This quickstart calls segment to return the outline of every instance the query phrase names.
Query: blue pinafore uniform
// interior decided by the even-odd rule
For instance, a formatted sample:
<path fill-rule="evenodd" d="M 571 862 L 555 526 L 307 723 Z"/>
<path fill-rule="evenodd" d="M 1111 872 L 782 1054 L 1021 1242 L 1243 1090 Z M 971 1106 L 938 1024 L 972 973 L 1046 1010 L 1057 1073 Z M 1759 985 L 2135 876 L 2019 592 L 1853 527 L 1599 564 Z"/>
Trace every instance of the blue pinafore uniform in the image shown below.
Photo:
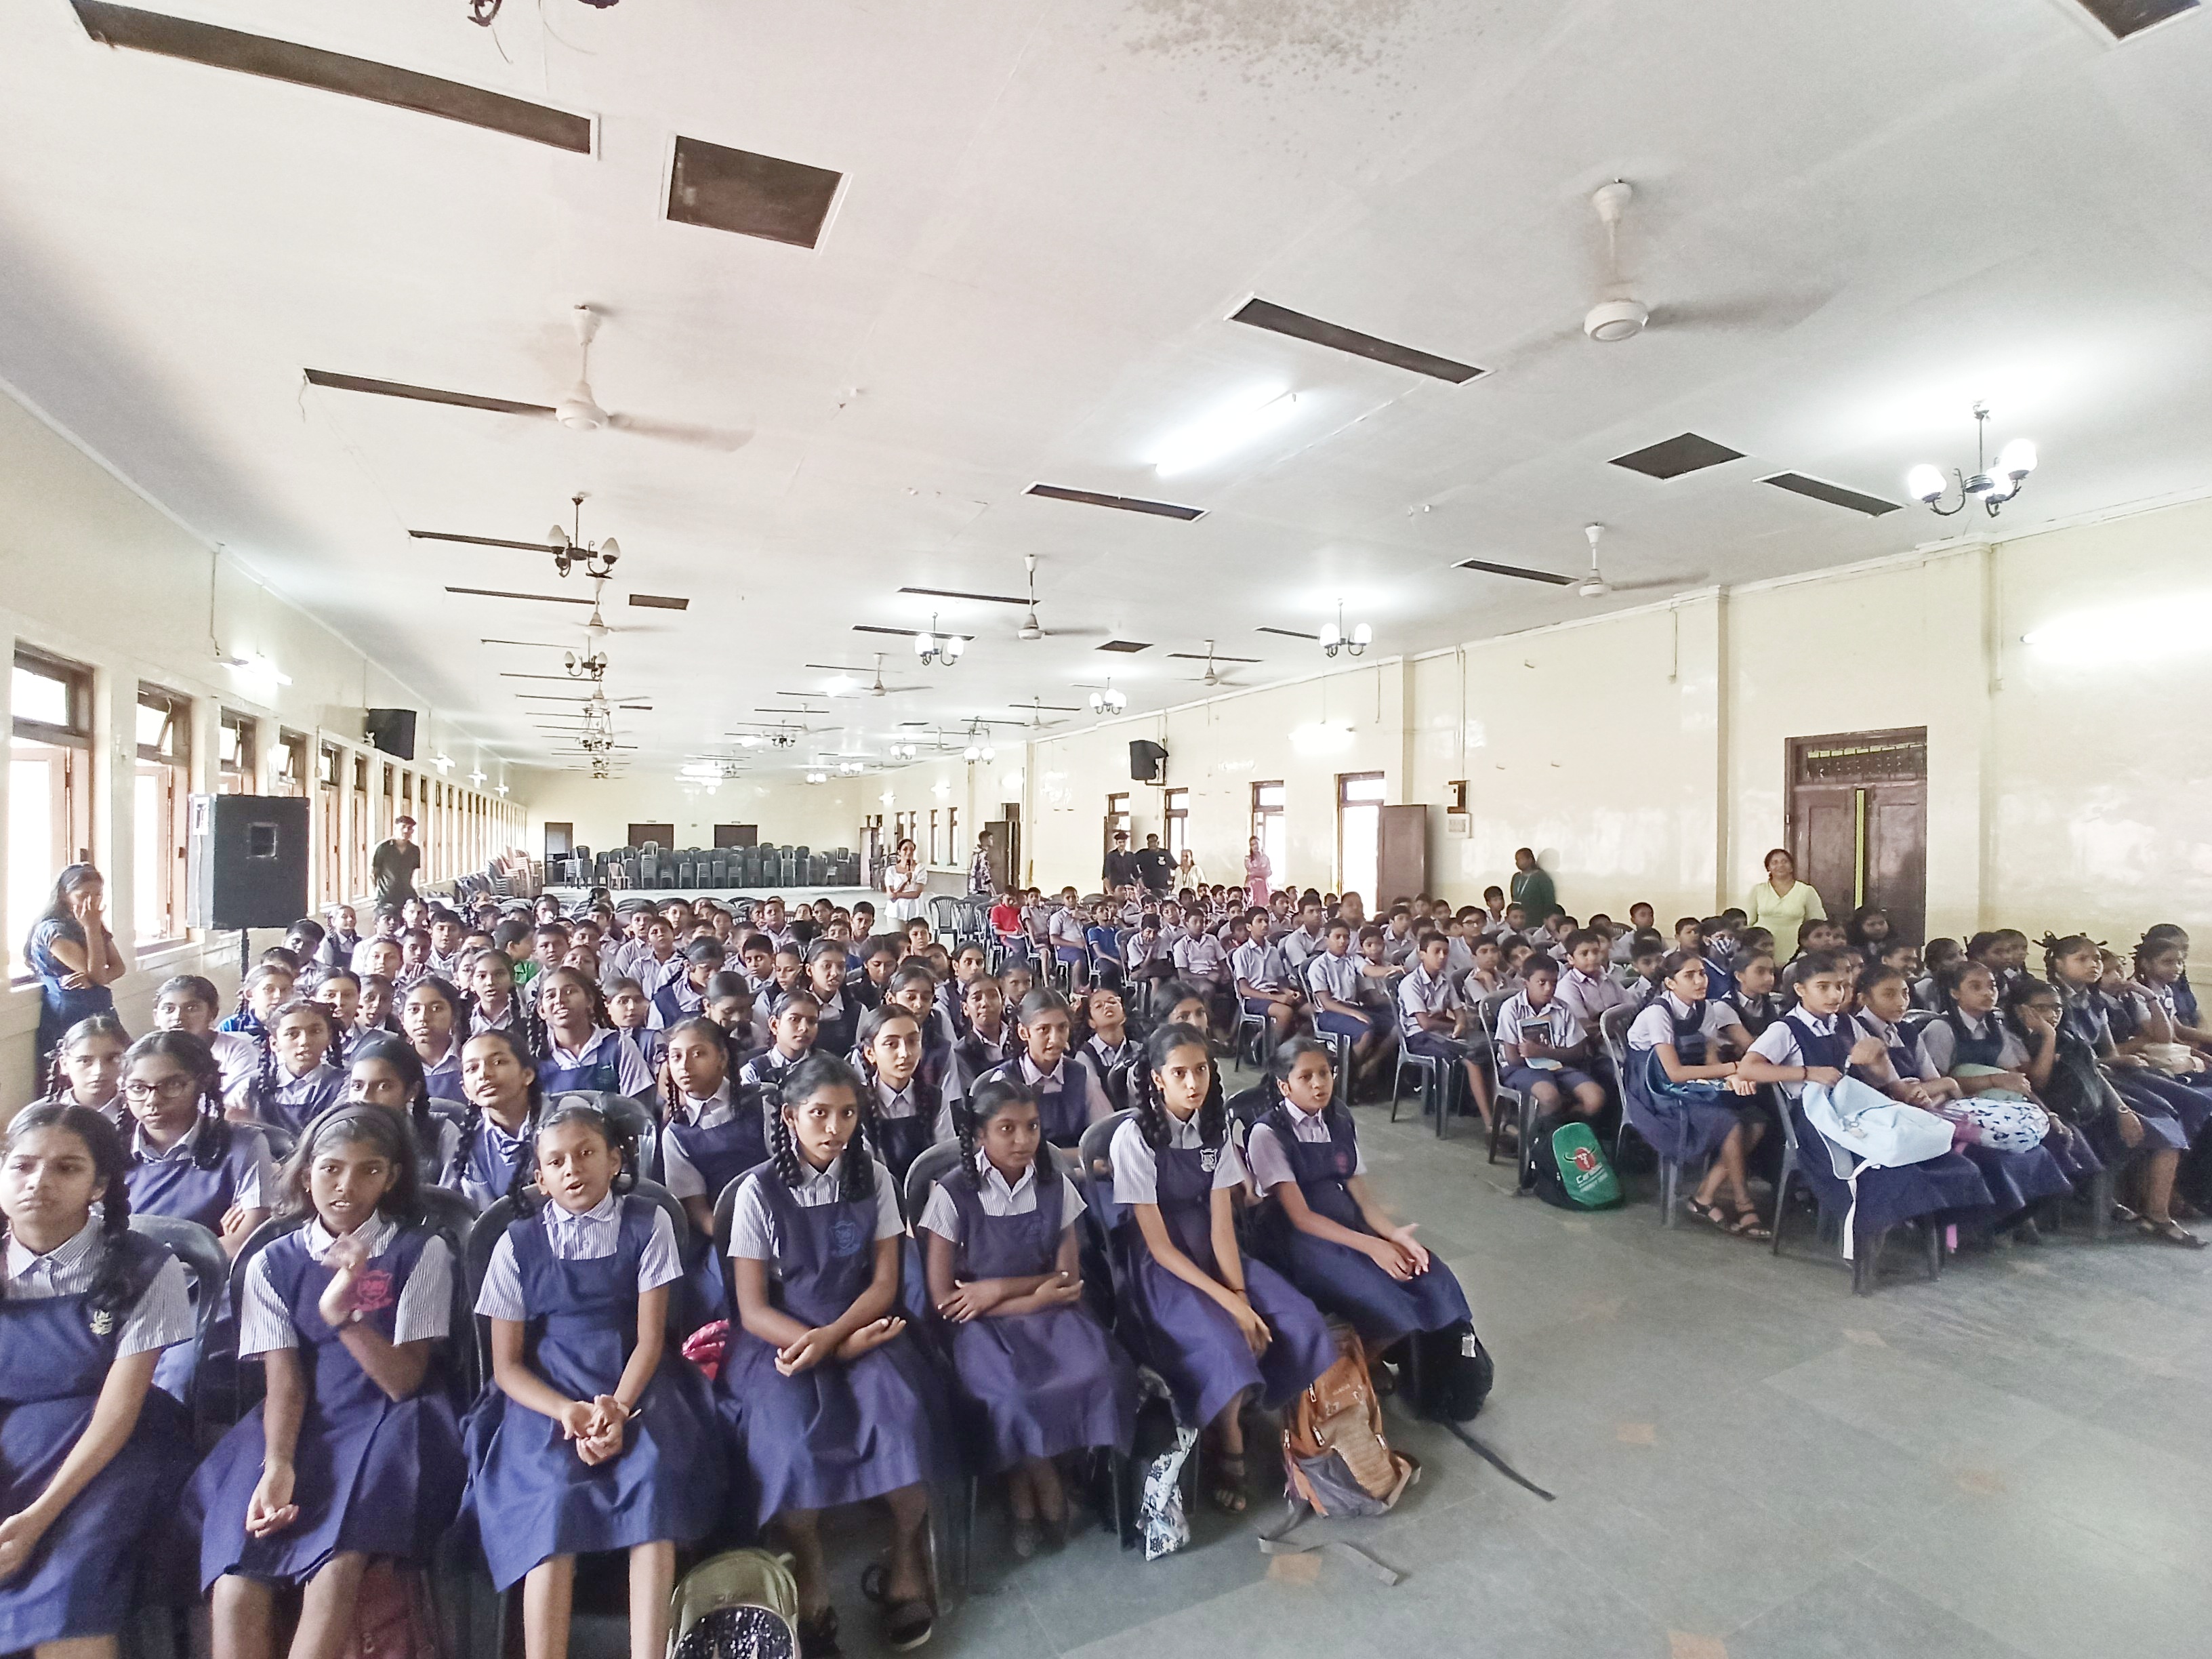
<path fill-rule="evenodd" d="M 1250 1255 L 1243 1260 L 1248 1302 L 1268 1328 L 1273 1339 L 1258 1361 L 1229 1316 L 1196 1288 L 1171 1274 L 1153 1258 L 1133 1212 L 1118 1228 L 1127 1268 L 1116 1276 L 1119 1329 L 1170 1385 L 1178 1419 L 1188 1427 L 1209 1425 L 1232 1397 L 1255 1389 L 1267 1408 L 1279 1408 L 1312 1383 L 1337 1358 L 1337 1349 L 1319 1309 L 1273 1268 Z M 1203 1272 L 1220 1277 L 1210 1234 L 1212 1183 L 1219 1148 L 1155 1148 L 1157 1207 L 1173 1242 Z"/>
<path fill-rule="evenodd" d="M 917 1073 L 908 1084 L 907 1092 L 915 1109 L 909 1116 L 889 1117 L 878 1109 L 874 1117 L 875 1152 L 898 1183 L 902 1196 L 907 1173 L 916 1158 L 934 1141 L 936 1127 L 942 1109 L 942 1091 Z"/>
<path fill-rule="evenodd" d="M 722 1511 L 724 1468 L 705 1381 L 671 1340 L 628 1425 L 623 1449 L 609 1462 L 587 1467 L 555 1420 L 513 1402 L 490 1382 L 463 1425 L 470 1476 L 463 1507 L 473 1516 L 495 1585 L 502 1592 L 540 1563 L 558 1556 L 618 1550 L 663 1540 L 686 1545 L 707 1534 Z M 507 1228 L 530 1318 L 525 1362 L 565 1397 L 587 1400 L 614 1390 L 635 1345 L 639 1308 L 638 1273 L 658 1209 L 651 1200 L 624 1198 L 617 1246 L 609 1256 L 589 1260 L 558 1260 L 537 1214 L 520 1215 Z"/>
<path fill-rule="evenodd" d="M 927 1352 L 908 1332 L 849 1362 L 830 1359 L 789 1377 L 775 1370 L 774 1348 L 733 1321 L 718 1382 L 722 1414 L 734 1423 L 753 1489 L 750 1522 L 761 1526 L 787 1510 L 817 1510 L 857 1502 L 938 1478 L 951 1443 L 945 1382 Z M 769 1284 L 774 1306 L 812 1328 L 836 1322 L 870 1285 L 874 1271 L 877 1206 L 874 1195 L 803 1206 L 771 1164 L 752 1172 L 773 1218 L 779 1253 Z"/>
<path fill-rule="evenodd" d="M 1990 1190 L 1975 1167 L 1955 1151 L 1905 1166 L 1862 1169 L 1857 1176 L 1856 1227 L 1868 1239 L 1904 1221 L 1923 1216 L 1962 1212 L 1990 1206 Z M 1852 1209 L 1850 1185 L 1834 1174 L 1826 1141 L 1806 1117 L 1801 1103 L 1789 1104 L 1799 1152 L 1798 1171 L 1814 1194 L 1823 1213 L 1838 1221 Z M 1849 1042 L 1841 1028 L 1825 1035 L 1816 1032 L 1796 1012 L 1784 1016 L 1793 1027 L 1805 1066 L 1848 1071 Z"/>
<path fill-rule="evenodd" d="M 479 1113 L 473 1123 L 465 1128 L 458 1158 L 440 1179 L 438 1185 L 459 1191 L 481 1213 L 508 1194 L 515 1169 L 535 1138 L 535 1120 L 526 1120 L 521 1133 L 510 1139 L 505 1131 Z"/>
<path fill-rule="evenodd" d="M 620 1067 L 620 1036 L 600 1027 L 586 1045 L 586 1053 L 575 1063 L 565 1063 L 550 1053 L 537 1062 L 537 1075 L 547 1097 L 572 1091 L 622 1095 Z"/>
<path fill-rule="evenodd" d="M 662 1132 L 665 1141 L 679 1149 L 700 1177 L 710 1209 L 730 1182 L 767 1160 L 769 1156 L 760 1091 L 732 1081 L 732 1116 L 724 1122 L 704 1127 L 672 1115 Z M 709 1240 L 702 1240 L 697 1255 L 686 1262 L 687 1322 L 695 1325 L 729 1316 L 726 1276 Z"/>
<path fill-rule="evenodd" d="M 1289 1224 L 1277 1204 L 1271 1231 L 1279 1240 L 1282 1262 L 1293 1285 L 1324 1311 L 1350 1322 L 1371 1349 L 1387 1346 L 1413 1332 L 1441 1331 L 1472 1321 L 1469 1306 L 1456 1279 L 1441 1260 L 1431 1255 L 1430 1269 L 1402 1283 L 1347 1246 L 1302 1232 Z M 1304 1142 L 1294 1134 L 1291 1107 L 1279 1104 L 1262 1118 L 1286 1157 L 1302 1195 L 1311 1212 L 1358 1233 L 1371 1232 L 1347 1186 L 1357 1168 L 1356 1132 L 1347 1113 L 1332 1107 L 1323 1116 L 1331 1135 L 1328 1143 Z"/>
<path fill-rule="evenodd" d="M 194 1453 L 183 1409 L 159 1389 L 149 1389 L 131 1434 L 116 1456 L 76 1495 L 20 1571 L 0 1585 L 0 1651 L 12 1652 L 54 1640 L 117 1634 L 129 1620 L 138 1566 L 190 1477 Z M 116 1353 L 124 1315 L 91 1310 L 87 1293 L 47 1298 L 0 1299 L 0 1514 L 14 1515 L 38 1499 L 88 1427 Z M 131 1253 L 122 1308 L 134 1304 L 170 1257 L 151 1240 L 126 1234 L 103 1247 Z"/>
<path fill-rule="evenodd" d="M 189 1219 L 220 1235 L 222 1222 L 263 1146 L 261 1133 L 249 1125 L 202 1123 L 190 1154 L 143 1161 L 133 1155 L 124 1173 L 133 1212 Z M 164 1352 L 156 1364 L 155 1385 L 182 1401 L 187 1398 L 197 1370 L 198 1352 L 194 1344 L 179 1344 Z M 210 1136 L 222 1136 L 226 1143 L 219 1155 L 205 1166 L 199 1160 L 208 1152 Z M 219 1316 L 228 1324 L 228 1310 Z"/>
<path fill-rule="evenodd" d="M 1128 1447 L 1133 1437 L 1138 1383 L 1132 1359 L 1080 1304 L 1000 1317 L 989 1316 L 941 1326 L 960 1392 L 981 1410 L 988 1443 L 978 1453 L 986 1468 L 1003 1471 L 1027 1460 L 1092 1447 Z M 962 1237 L 955 1246 L 954 1274 L 957 1281 L 1036 1276 L 1057 1271 L 1066 1190 L 1057 1172 L 1040 1161 L 1036 1207 L 1029 1213 L 994 1218 L 984 1211 L 972 1172 L 956 1173 L 941 1183 L 959 1216 Z"/>
<path fill-rule="evenodd" d="M 267 1273 L 302 1342 L 295 1354 L 305 1376 L 307 1399 L 294 1457 L 299 1520 L 281 1532 L 258 1540 L 246 1534 L 244 1520 L 263 1469 L 264 1401 L 228 1431 L 195 1476 L 191 1497 L 205 1520 L 200 1552 L 200 1583 L 204 1591 L 226 1574 L 302 1583 L 339 1553 L 361 1553 L 423 1564 L 458 1511 L 465 1467 L 455 1408 L 442 1368 L 434 1358 L 414 1395 L 393 1401 L 361 1366 L 318 1309 L 332 1273 L 309 1256 L 301 1231 L 293 1231 L 267 1246 Z M 413 1227 L 398 1234 L 359 1279 L 367 1323 L 389 1341 L 394 1338 L 399 1296 L 432 1233 Z"/>
<path fill-rule="evenodd" d="M 1982 1174 L 1999 1220 L 2013 1218 L 2043 1199 L 2070 1194 L 2074 1179 L 2052 1143 L 2070 1146 L 2073 1139 L 2055 1126 L 2053 1133 L 2034 1150 L 2015 1152 L 1970 1143 L 1959 1152 Z M 1984 1036 L 1970 1036 L 1954 1011 L 1945 1015 L 1954 1036 L 1954 1062 L 1998 1067 L 2003 1047 L 2003 1033 L 1994 1014 L 1988 1018 Z M 1901 1079 L 1917 1075 L 1917 1058 L 1904 1047 L 1884 1041 L 1892 1067 Z M 2084 1144 L 2077 1156 L 2095 1162 Z"/>
<path fill-rule="evenodd" d="M 1713 1156 L 1738 1124 L 1764 1117 L 1753 1097 L 1737 1097 L 1717 1079 L 1678 1083 L 1668 1078 L 1656 1048 L 1629 1052 L 1624 1082 L 1624 1107 L 1631 1123 L 1662 1158 L 1691 1164 Z M 1708 1002 L 1690 1005 L 1686 1015 L 1677 1009 L 1670 994 L 1662 991 L 1656 1001 L 1667 1012 L 1673 1028 L 1672 1042 L 1679 1061 L 1687 1067 L 1707 1064 L 1707 1037 L 1703 1029 Z"/>

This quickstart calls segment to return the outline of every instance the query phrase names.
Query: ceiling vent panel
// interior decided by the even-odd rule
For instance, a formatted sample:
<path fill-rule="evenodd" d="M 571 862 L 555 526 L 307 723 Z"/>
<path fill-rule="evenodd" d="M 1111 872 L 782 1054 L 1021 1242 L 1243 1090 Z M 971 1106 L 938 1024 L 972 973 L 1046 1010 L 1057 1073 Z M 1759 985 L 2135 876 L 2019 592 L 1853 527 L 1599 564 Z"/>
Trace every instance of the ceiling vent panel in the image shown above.
<path fill-rule="evenodd" d="M 1577 579 L 1549 572 L 1473 559 L 1458 562 L 1455 568 L 1474 571 L 1559 586 L 1571 585 Z"/>
<path fill-rule="evenodd" d="M 690 600 L 686 598 L 633 592 L 629 597 L 629 604 L 634 607 L 682 611 L 688 610 Z"/>
<path fill-rule="evenodd" d="M 1486 370 L 1301 313 L 1255 297 L 1231 315 L 1232 320 L 1455 384 L 1463 383 L 1486 374 Z"/>
<path fill-rule="evenodd" d="M 1761 482 L 1808 498 L 1875 517 L 1900 509 L 1903 504 L 1869 495 L 1833 483 L 1793 472 L 1784 472 L 1764 478 Z"/>
<path fill-rule="evenodd" d="M 1614 458 L 1610 464 L 1657 479 L 1669 479 L 1741 458 L 1741 453 L 1693 433 L 1686 433 L 1640 450 Z"/>
<path fill-rule="evenodd" d="M 1042 483 L 1033 483 L 1026 494 L 1050 499 L 1192 521 L 1202 516 L 1205 509 Z"/>
<path fill-rule="evenodd" d="M 2199 7 L 2200 0 L 2076 0 L 2080 6 L 2115 39 L 2123 40 Z"/>
<path fill-rule="evenodd" d="M 666 217 L 672 222 L 694 224 L 807 248 L 816 248 L 843 176 L 837 172 L 680 136 L 676 138 Z"/>
<path fill-rule="evenodd" d="M 97 0 L 71 0 L 86 34 L 102 45 L 142 51 L 421 112 L 584 155 L 592 153 L 592 123 L 589 118 L 494 92 L 368 60 Z"/>
<path fill-rule="evenodd" d="M 1117 639 L 1106 641 L 1097 647 L 1099 651 L 1127 654 L 1136 653 L 1152 647 L 1151 642 L 1137 642 Z"/>

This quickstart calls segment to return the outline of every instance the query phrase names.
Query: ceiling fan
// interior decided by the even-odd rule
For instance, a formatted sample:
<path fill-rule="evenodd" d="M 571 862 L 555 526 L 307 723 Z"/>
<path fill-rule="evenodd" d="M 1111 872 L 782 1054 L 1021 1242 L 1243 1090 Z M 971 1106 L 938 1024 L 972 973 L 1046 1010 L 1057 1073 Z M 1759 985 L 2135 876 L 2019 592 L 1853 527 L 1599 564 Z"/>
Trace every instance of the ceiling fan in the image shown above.
<path fill-rule="evenodd" d="M 872 684 L 842 691 L 830 692 L 826 695 L 835 697 L 863 694 L 875 697 L 919 691 L 927 688 L 921 686 L 888 686 L 884 683 L 883 667 L 886 653 L 876 653 Z M 802 665 L 811 670 L 836 673 L 856 678 L 868 673 L 869 670 L 849 666 L 810 663 Z M 804 696 L 811 694 L 779 694 L 787 696 Z"/>
<path fill-rule="evenodd" d="M 1202 659 L 1206 665 L 1205 672 L 1194 681 L 1210 687 L 1219 685 L 1236 685 L 1217 666 L 1218 663 L 1240 665 L 1254 663 L 1261 659 L 1217 656 L 1214 647 L 1215 641 L 1209 639 L 1205 641 L 1206 650 L 1202 654 L 1176 652 L 1166 653 L 1171 658 L 1194 661 Z"/>
<path fill-rule="evenodd" d="M 1098 635 L 1104 630 L 1091 629 L 1044 630 L 1038 615 L 1036 587 L 1036 555 L 1024 555 L 1027 595 L 1017 596 L 903 586 L 898 592 L 915 595 L 1012 605 L 1023 608 L 1025 614 L 1016 635 L 1024 642 L 1053 637 L 1073 638 Z"/>
<path fill-rule="evenodd" d="M 302 371 L 310 386 L 556 421 L 571 430 L 589 431 L 608 427 L 637 435 L 726 452 L 743 447 L 753 435 L 750 431 L 660 421 L 623 412 L 610 412 L 599 405 L 588 380 L 589 350 L 600 323 L 600 314 L 587 304 L 571 307 L 569 315 L 580 347 L 580 377 L 567 396 L 550 405 L 416 386 L 312 368 Z"/>
<path fill-rule="evenodd" d="M 587 606 L 592 613 L 584 624 L 587 633 L 663 631 L 630 624 L 611 626 L 605 623 L 600 611 L 605 576 L 596 577 L 593 594 L 589 599 L 573 595 L 534 593 L 507 590 L 495 590 L 465 586 L 447 585 L 445 591 L 450 594 Z M 627 602 L 634 608 L 683 611 L 688 610 L 689 598 L 634 592 L 629 593 Z M 514 641 L 487 641 L 483 642 L 529 645 L 536 642 Z M 512 544 L 542 551 L 540 544 Z"/>
<path fill-rule="evenodd" d="M 579 490 L 572 498 L 574 526 L 573 532 L 554 524 L 543 542 L 529 542 L 453 532 L 409 530 L 410 538 L 537 551 L 550 550 L 557 574 L 564 579 L 580 564 L 587 576 L 599 580 L 610 576 L 621 555 L 620 544 L 612 536 L 599 543 L 586 542 L 580 538 L 580 507 L 586 494 Z"/>
<path fill-rule="evenodd" d="M 1042 703 L 1041 698 L 1033 698 L 1030 704 L 1012 706 L 1030 717 L 1021 724 L 1031 730 L 1043 730 L 1064 723 L 1058 721 L 1047 722 L 1042 719 L 1044 712 L 1067 713 L 1082 713 L 1079 707 L 1046 705 Z"/>
<path fill-rule="evenodd" d="M 1588 575 L 1575 587 L 1579 598 L 1597 599 L 1616 592 L 1632 592 L 1662 590 L 1676 591 L 1695 585 L 1705 579 L 1701 575 L 1652 577 L 1638 582 L 1616 583 L 1609 581 L 1600 569 L 1598 548 L 1606 528 L 1603 525 L 1591 524 L 1583 528 L 1590 549 L 1590 568 Z"/>

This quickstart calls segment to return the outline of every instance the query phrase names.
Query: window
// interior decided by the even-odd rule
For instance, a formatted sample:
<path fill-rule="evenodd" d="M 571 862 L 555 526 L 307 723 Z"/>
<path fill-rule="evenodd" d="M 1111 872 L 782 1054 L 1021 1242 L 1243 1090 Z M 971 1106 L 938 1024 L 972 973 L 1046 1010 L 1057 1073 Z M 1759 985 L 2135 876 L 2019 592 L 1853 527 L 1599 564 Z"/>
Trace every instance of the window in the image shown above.
<path fill-rule="evenodd" d="M 927 864 L 932 866 L 941 866 L 945 861 L 943 853 L 942 830 L 939 809 L 929 809 L 928 825 Z"/>
<path fill-rule="evenodd" d="M 191 700 L 159 687 L 141 684 L 135 711 L 137 759 L 134 784 L 135 930 L 139 944 L 183 938 Z"/>
<path fill-rule="evenodd" d="M 339 882 L 339 896 L 343 899 L 360 890 L 368 882 L 371 816 L 371 766 L 367 757 L 357 756 L 353 758 L 353 774 L 348 875 Z M 364 915 L 356 920 L 366 926 L 372 919 Z"/>
<path fill-rule="evenodd" d="M 325 744 L 318 750 L 315 798 L 318 863 L 316 893 L 319 902 L 325 907 L 339 902 L 343 896 L 345 797 L 343 791 L 343 763 L 342 753 L 335 745 Z"/>
<path fill-rule="evenodd" d="M 14 656 L 9 818 L 8 945 L 12 975 L 28 973 L 20 954 L 24 937 L 50 901 L 54 880 L 63 867 L 90 857 L 93 677 L 90 668 L 21 649 Z"/>
<path fill-rule="evenodd" d="M 268 792 L 280 797 L 305 799 L 307 793 L 308 738 L 303 734 L 286 730 L 282 732 L 274 756 L 276 770 Z"/>
<path fill-rule="evenodd" d="M 258 722 L 252 718 L 225 710 L 221 712 L 218 735 L 217 791 L 222 793 L 246 794 L 255 793 L 258 737 Z"/>
<path fill-rule="evenodd" d="M 1251 836 L 1257 837 L 1272 871 L 1271 882 L 1276 888 L 1292 884 L 1288 868 L 1285 784 L 1279 781 L 1254 783 L 1251 787 L 1252 799 Z"/>
<path fill-rule="evenodd" d="M 957 808 L 948 806 L 945 810 L 946 864 L 957 866 L 962 856 L 957 839 Z"/>
<path fill-rule="evenodd" d="M 1103 849 L 1108 852 L 1112 851 L 1114 836 L 1118 832 L 1126 835 L 1131 831 L 1132 824 L 1128 792 L 1112 793 L 1107 796 L 1103 833 Z"/>
<path fill-rule="evenodd" d="M 1385 793 L 1384 775 L 1379 773 L 1340 774 L 1338 812 L 1340 891 L 1359 894 L 1372 915 L 1379 901 L 1376 890 L 1379 857 L 1380 812 Z"/>
<path fill-rule="evenodd" d="M 1178 860 L 1188 844 L 1188 787 L 1171 787 L 1165 790 L 1164 799 L 1164 844 L 1170 856 Z"/>

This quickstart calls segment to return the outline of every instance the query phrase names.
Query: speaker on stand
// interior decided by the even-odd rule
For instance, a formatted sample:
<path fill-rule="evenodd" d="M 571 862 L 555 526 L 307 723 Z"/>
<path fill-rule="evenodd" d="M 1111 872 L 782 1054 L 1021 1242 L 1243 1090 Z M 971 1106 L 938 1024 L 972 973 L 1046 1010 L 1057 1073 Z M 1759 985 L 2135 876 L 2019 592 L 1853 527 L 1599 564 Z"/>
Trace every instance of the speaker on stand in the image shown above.
<path fill-rule="evenodd" d="M 283 928 L 308 913 L 309 803 L 303 799 L 228 794 L 194 794 L 188 800 L 187 890 L 186 920 L 190 926 L 213 931 L 239 931 L 241 977 L 249 967 L 251 928 Z"/>

